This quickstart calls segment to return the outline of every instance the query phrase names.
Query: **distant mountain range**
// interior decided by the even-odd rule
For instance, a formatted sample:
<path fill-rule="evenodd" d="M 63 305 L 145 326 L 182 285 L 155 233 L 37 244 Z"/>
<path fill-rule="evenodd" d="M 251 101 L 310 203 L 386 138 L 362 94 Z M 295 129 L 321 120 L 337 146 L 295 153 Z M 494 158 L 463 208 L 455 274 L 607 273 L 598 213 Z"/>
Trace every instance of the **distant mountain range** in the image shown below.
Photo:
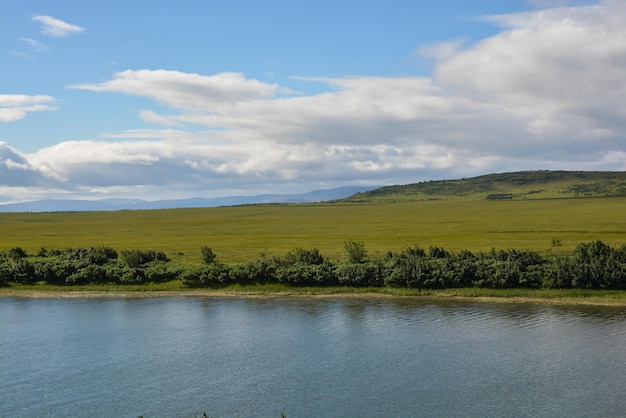
<path fill-rule="evenodd" d="M 147 201 L 139 199 L 113 198 L 97 200 L 82 200 L 54 199 L 33 201 L 0 205 L 0 212 L 69 212 L 92 211 L 140 210 L 159 209 L 190 208 L 229 206 L 255 204 L 286 203 L 309 203 L 343 199 L 347 197 L 373 189 L 375 187 L 359 186 L 349 186 L 337 188 L 313 191 L 299 194 L 266 194 L 251 196 L 239 196 L 208 198 L 194 198 L 170 200 Z"/>
<path fill-rule="evenodd" d="M 352 186 L 321 190 L 298 194 L 266 194 L 251 196 L 239 196 L 149 201 L 137 199 L 68 200 L 54 199 L 0 205 L 0 212 L 62 212 L 138 210 L 211 207 L 262 204 L 309 203 L 335 201 L 342 203 L 404 203 L 437 200 L 502 200 L 626 196 L 626 171 L 559 171 L 539 170 L 489 174 L 477 177 L 452 180 L 436 180 L 410 184 L 379 187 Z"/>

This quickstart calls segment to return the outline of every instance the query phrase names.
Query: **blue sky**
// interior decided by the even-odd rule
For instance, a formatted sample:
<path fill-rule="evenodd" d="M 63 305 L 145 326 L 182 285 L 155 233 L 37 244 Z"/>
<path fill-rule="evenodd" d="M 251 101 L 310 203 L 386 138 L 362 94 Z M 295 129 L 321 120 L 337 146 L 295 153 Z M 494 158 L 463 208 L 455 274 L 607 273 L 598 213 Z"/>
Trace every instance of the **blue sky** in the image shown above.
<path fill-rule="evenodd" d="M 145 0 L 104 2 L 23 0 L 4 5 L 0 18 L 0 203 L 49 198 L 81 198 L 126 197 L 152 199 L 307 191 L 349 185 L 386 185 L 527 169 L 626 170 L 626 7 L 622 1 L 512 0 L 372 1 L 291 1 Z"/>

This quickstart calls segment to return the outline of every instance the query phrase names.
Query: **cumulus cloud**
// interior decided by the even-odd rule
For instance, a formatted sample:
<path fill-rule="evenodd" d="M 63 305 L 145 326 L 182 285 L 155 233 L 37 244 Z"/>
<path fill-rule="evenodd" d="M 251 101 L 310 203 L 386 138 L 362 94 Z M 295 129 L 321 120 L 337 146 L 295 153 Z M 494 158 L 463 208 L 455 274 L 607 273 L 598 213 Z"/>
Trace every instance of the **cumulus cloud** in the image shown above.
<path fill-rule="evenodd" d="M 78 188 L 118 189 L 139 186 L 156 189 L 161 188 L 160 196 L 163 197 L 163 188 L 181 190 L 193 188 L 198 194 L 198 190 L 230 189 L 240 187 L 242 182 L 250 184 L 252 191 L 260 178 L 267 182 L 282 181 L 290 176 L 289 170 L 294 168 L 298 161 L 297 152 L 279 148 L 272 150 L 256 147 L 243 148 L 235 144 L 217 146 L 201 139 L 203 135 L 198 135 L 195 141 L 179 142 L 175 132 L 169 131 L 164 136 L 170 135 L 173 140 L 152 141 L 146 140 L 126 141 L 113 143 L 104 141 L 69 141 L 29 154 L 28 159 L 49 177 L 57 179 Z M 147 137 L 153 135 L 148 132 L 138 132 L 130 134 Z"/>
<path fill-rule="evenodd" d="M 0 94 L 0 122 L 12 122 L 24 118 L 29 112 L 58 110 L 56 109 L 58 108 L 49 104 L 55 101 L 53 97 L 45 95 L 32 95 L 10 94 Z"/>
<path fill-rule="evenodd" d="M 15 149 L 9 146 L 6 142 L 0 141 L 0 187 L 4 186 L 19 187 L 41 187 L 50 186 L 52 183 L 40 169 L 28 161 L 27 157 Z"/>
<path fill-rule="evenodd" d="M 535 12 L 486 17 L 490 21 L 501 25 L 506 29 L 498 35 L 484 40 L 470 48 L 441 60 L 436 67 L 435 80 L 438 84 L 464 91 L 468 97 L 498 105 L 524 123 L 528 141 L 540 142 L 539 152 L 556 143 L 565 152 L 564 157 L 575 158 L 575 152 L 598 152 L 623 147 L 625 130 L 623 117 L 626 113 L 626 85 L 623 80 L 626 75 L 626 17 L 624 7 L 611 3 L 600 6 L 585 6 L 544 10 Z"/>
<path fill-rule="evenodd" d="M 47 35 L 54 37 L 64 37 L 71 34 L 83 32 L 87 29 L 82 27 L 70 24 L 50 16 L 42 15 L 37 15 L 32 17 L 32 20 L 36 21 L 42 24 L 41 33 Z"/>
<path fill-rule="evenodd" d="M 434 60 L 432 77 L 368 77 L 298 78 L 298 82 L 322 83 L 325 92 L 292 96 L 280 95 L 290 87 L 270 84 L 235 73 L 205 75 L 166 70 L 126 70 L 101 83 L 76 84 L 69 87 L 101 93 L 113 92 L 150 98 L 161 105 L 139 111 L 138 117 L 155 128 L 108 133 L 98 140 L 64 142 L 26 156 L 28 164 L 45 177 L 82 190 L 104 191 L 175 190 L 193 195 L 246 188 L 251 192 L 268 192 L 300 183 L 299 190 L 350 184 L 379 184 L 402 183 L 435 178 L 456 178 L 497 171 L 529 169 L 585 169 L 626 170 L 626 8 L 620 1 L 607 1 L 598 6 L 563 7 L 516 14 L 483 17 L 483 21 L 500 26 L 500 32 L 475 44 L 451 40 L 417 50 Z M 29 96 L 0 97 L 0 102 L 6 109 L 19 108 Z"/>

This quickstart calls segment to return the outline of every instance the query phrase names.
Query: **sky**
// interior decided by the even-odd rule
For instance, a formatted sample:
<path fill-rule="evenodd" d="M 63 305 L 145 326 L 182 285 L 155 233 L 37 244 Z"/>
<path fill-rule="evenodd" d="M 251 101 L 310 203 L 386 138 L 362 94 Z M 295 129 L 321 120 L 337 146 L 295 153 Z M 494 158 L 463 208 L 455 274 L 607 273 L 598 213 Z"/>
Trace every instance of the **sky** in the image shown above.
<path fill-rule="evenodd" d="M 563 0 L 359 0 L 132 0 L 85 1 L 81 0 L 24 0 L 7 2 L 0 7 L 0 204 L 52 198 L 89 199 L 120 197 L 151 200 L 301 192 L 353 185 L 380 186 L 521 170 L 626 170 L 626 0 L 573 1 Z"/>

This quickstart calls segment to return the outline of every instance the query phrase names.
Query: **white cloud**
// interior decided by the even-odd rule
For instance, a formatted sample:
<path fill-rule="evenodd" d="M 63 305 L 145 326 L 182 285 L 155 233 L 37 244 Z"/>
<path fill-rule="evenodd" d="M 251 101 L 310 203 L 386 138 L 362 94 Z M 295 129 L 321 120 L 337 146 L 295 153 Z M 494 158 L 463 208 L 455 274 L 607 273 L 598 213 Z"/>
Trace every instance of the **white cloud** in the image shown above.
<path fill-rule="evenodd" d="M 571 143 L 570 153 L 575 152 L 579 141 L 600 141 L 596 146 L 600 149 L 608 139 L 618 145 L 625 132 L 625 126 L 621 121 L 626 111 L 624 78 L 626 74 L 626 13 L 623 5 L 617 6 L 613 2 L 599 6 L 586 6 L 546 10 L 501 16 L 492 16 L 487 19 L 506 28 L 498 35 L 484 40 L 468 49 L 446 57 L 438 63 L 434 77 L 438 84 L 462 91 L 469 97 L 500 106 L 508 112 L 526 120 L 527 131 L 537 134 L 543 133 L 546 143 Z"/>
<path fill-rule="evenodd" d="M 68 88 L 87 90 L 99 92 L 109 91 L 149 97 L 165 105 L 178 109 L 212 111 L 218 109 L 223 103 L 232 103 L 271 98 L 276 94 L 277 85 L 269 85 L 256 80 L 246 79 L 242 73 L 222 73 L 210 76 L 166 70 L 144 70 L 128 70 L 116 73 L 114 79 L 100 84 L 75 84 Z"/>
<path fill-rule="evenodd" d="M 65 183 L 68 189 L 101 193 L 152 193 L 161 198 L 166 191 L 202 196 L 222 190 L 246 190 L 251 193 L 269 192 L 300 183 L 299 190 L 350 184 L 395 184 L 435 178 L 465 177 L 486 172 L 528 169 L 626 169 L 626 9 L 617 1 L 594 6 L 569 7 L 483 18 L 502 27 L 499 33 L 470 46 L 455 40 L 418 49 L 435 60 L 433 77 L 370 77 L 298 78 L 298 84 L 308 81 L 324 84 L 325 93 L 282 96 L 290 87 L 260 82 L 235 72 L 205 75 L 166 70 L 128 70 L 116 73 L 110 81 L 92 84 L 77 84 L 69 87 L 97 92 L 113 92 L 150 98 L 161 105 L 139 111 L 139 118 L 155 127 L 104 134 L 100 140 L 64 142 L 5 164 L 6 170 L 26 169 L 25 161 L 45 178 Z M 0 96 L 0 105 L 9 110 L 48 103 L 25 96 Z"/>
<path fill-rule="evenodd" d="M 580 5 L 588 4 L 592 2 L 592 0 L 528 0 L 529 3 L 534 6 L 541 9 L 546 8 L 557 8 L 569 6 Z"/>
<path fill-rule="evenodd" d="M 33 95 L 35 96 L 16 94 L 0 94 L 0 122 L 10 122 L 22 119 L 30 112 L 58 110 L 54 105 L 47 104 L 56 101 L 53 97 L 45 95 Z"/>
<path fill-rule="evenodd" d="M 56 37 L 64 37 L 70 34 L 84 32 L 85 28 L 78 26 L 70 24 L 50 16 L 40 15 L 32 16 L 32 20 L 36 21 L 42 24 L 41 33 L 45 35 Z"/>
<path fill-rule="evenodd" d="M 173 119 L 166 116 L 160 115 L 150 110 L 143 110 L 139 113 L 139 117 L 146 122 L 152 123 L 164 126 L 178 126 L 182 124 Z"/>
<path fill-rule="evenodd" d="M 464 39 L 457 39 L 421 46 L 415 51 L 416 55 L 423 57 L 440 61 L 455 56 L 467 41 Z"/>
<path fill-rule="evenodd" d="M 45 95 L 38 95 L 30 96 L 32 95 L 10 94 L 0 94 L 0 107 L 14 107 L 31 105 L 36 103 L 49 102 L 56 100 L 53 97 Z"/>
<path fill-rule="evenodd" d="M 27 157 L 15 149 L 9 146 L 6 142 L 0 141 L 0 187 L 7 186 L 20 188 L 21 187 L 49 187 L 52 183 L 39 169 L 28 161 Z"/>
<path fill-rule="evenodd" d="M 35 52 L 44 52 L 49 50 L 48 46 L 34 39 L 28 38 L 20 38 L 18 39 L 22 41 L 29 45 Z"/>

